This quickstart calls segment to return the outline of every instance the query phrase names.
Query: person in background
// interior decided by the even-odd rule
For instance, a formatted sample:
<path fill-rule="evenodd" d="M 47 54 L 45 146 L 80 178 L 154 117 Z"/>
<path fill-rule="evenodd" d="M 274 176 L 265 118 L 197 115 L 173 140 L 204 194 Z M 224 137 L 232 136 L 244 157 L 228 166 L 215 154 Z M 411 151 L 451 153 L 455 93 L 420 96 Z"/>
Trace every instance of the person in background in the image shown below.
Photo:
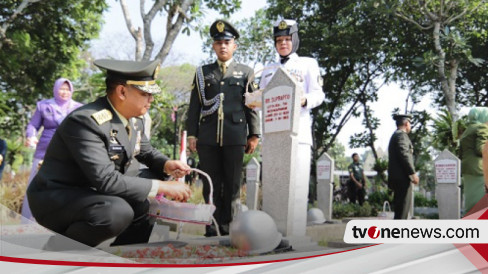
<path fill-rule="evenodd" d="M 74 91 L 72 83 L 67 78 L 59 78 L 54 82 L 53 93 L 54 97 L 50 99 L 45 99 L 38 102 L 35 112 L 27 126 L 26 133 L 27 138 L 24 146 L 36 148 L 30 174 L 28 181 L 29 185 L 38 170 L 40 164 L 41 164 L 50 141 L 56 130 L 63 120 L 68 114 L 82 105 L 82 104 L 71 99 Z M 32 219 L 32 214 L 29 205 L 28 200 L 24 197 L 22 208 L 22 216 L 28 219 Z M 43 128 L 39 141 L 36 136 L 41 127 Z"/>
<path fill-rule="evenodd" d="M 469 212 L 472 207 L 483 197 L 486 191 L 483 173 L 483 169 L 482 154 L 483 148 L 488 140 L 488 107 L 473 107 L 468 114 L 468 125 L 466 129 L 463 133 L 460 138 L 461 170 L 465 205 L 464 206 L 464 212 Z"/>
<path fill-rule="evenodd" d="M 5 140 L 4 139 L 0 139 L 0 181 L 1 181 L 4 168 L 5 168 L 6 162 L 7 144 Z"/>
<path fill-rule="evenodd" d="M 353 153 L 352 158 L 353 162 L 349 165 L 348 170 L 350 178 L 348 182 L 348 186 L 349 198 L 351 203 L 355 204 L 357 200 L 361 206 L 364 202 L 365 194 L 365 187 L 366 179 L 363 168 L 359 160 L 359 156 L 357 153 Z"/>
<path fill-rule="evenodd" d="M 297 155 L 297 175 L 295 191 L 294 235 L 305 235 L 310 173 L 312 138 L 312 119 L 311 110 L 324 102 L 325 95 L 322 89 L 322 79 L 317 61 L 309 57 L 301 57 L 296 53 L 299 47 L 298 25 L 296 21 L 287 19 L 277 21 L 274 26 L 273 31 L 275 46 L 277 52 L 279 56 L 277 62 L 267 65 L 263 71 L 259 89 L 265 89 L 276 71 L 280 67 L 285 68 L 295 80 L 298 86 L 301 86 L 303 93 L 301 99 L 301 106 L 298 139 L 299 145 Z"/>
<path fill-rule="evenodd" d="M 392 116 L 396 123 L 397 129 L 393 134 L 390 140 L 388 150 L 389 157 L 388 168 L 388 187 L 394 191 L 394 219 L 407 219 L 409 210 L 410 210 L 412 201 L 412 184 L 419 184 L 419 178 L 415 171 L 413 156 L 413 146 L 408 136 L 411 131 L 411 115 L 403 115 L 397 114 Z"/>

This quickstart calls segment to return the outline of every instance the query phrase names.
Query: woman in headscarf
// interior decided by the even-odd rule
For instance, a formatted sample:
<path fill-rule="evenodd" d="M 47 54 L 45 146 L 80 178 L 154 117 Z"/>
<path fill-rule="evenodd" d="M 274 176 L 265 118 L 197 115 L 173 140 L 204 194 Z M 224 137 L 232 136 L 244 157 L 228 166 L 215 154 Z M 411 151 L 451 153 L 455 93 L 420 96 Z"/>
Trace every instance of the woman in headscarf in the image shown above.
<path fill-rule="evenodd" d="M 36 174 L 51 139 L 54 133 L 65 117 L 71 112 L 82 105 L 82 104 L 71 99 L 74 90 L 71 82 L 65 78 L 59 78 L 54 82 L 53 92 L 54 98 L 41 100 L 37 104 L 36 110 L 29 123 L 26 130 L 26 135 L 27 139 L 25 145 L 29 147 L 36 147 L 33 162 L 29 179 L 29 183 Z M 22 215 L 28 219 L 32 219 L 32 215 L 26 197 L 24 197 L 22 209 Z M 37 133 L 41 127 L 43 127 L 42 134 L 39 140 L 36 138 Z"/>
<path fill-rule="evenodd" d="M 461 169 L 465 200 L 464 212 L 469 212 L 472 207 L 485 195 L 485 186 L 483 174 L 483 169 L 482 154 L 483 148 L 488 140 L 488 108 L 484 107 L 473 107 L 468 114 L 468 126 L 460 138 L 461 156 Z"/>
<path fill-rule="evenodd" d="M 301 106 L 298 139 L 299 144 L 296 161 L 297 165 L 297 174 L 295 190 L 295 206 L 293 235 L 305 235 L 310 172 L 312 137 L 312 123 L 311 110 L 324 102 L 325 95 L 322 89 L 322 80 L 319 68 L 318 63 L 315 59 L 308 57 L 300 57 L 296 52 L 299 46 L 298 26 L 296 21 L 286 19 L 284 20 L 278 20 L 274 26 L 273 32 L 275 43 L 275 48 L 279 56 L 277 62 L 270 64 L 263 70 L 260 85 L 260 89 L 264 89 L 268 84 L 279 67 L 285 69 L 294 79 L 298 86 L 302 88 Z M 263 146 L 267 142 L 263 139 Z"/>

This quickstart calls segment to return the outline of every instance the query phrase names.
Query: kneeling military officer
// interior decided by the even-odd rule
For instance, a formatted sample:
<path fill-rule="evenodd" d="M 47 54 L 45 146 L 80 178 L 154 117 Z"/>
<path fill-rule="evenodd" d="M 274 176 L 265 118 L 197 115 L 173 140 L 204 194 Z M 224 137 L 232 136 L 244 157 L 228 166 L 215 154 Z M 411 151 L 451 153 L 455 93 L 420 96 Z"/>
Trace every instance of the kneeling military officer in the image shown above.
<path fill-rule="evenodd" d="M 42 166 L 30 185 L 27 192 L 33 215 L 38 223 L 60 234 L 90 246 L 95 246 L 108 239 L 117 237 L 112 245 L 139 243 L 148 241 L 154 222 L 147 214 L 149 204 L 147 198 L 162 193 L 167 196 L 183 201 L 189 198 L 190 190 L 184 183 L 164 181 L 165 176 L 170 175 L 179 178 L 189 174 L 190 170 L 186 163 L 170 160 L 156 149 L 152 147 L 144 134 L 144 123 L 140 117 L 146 113 L 154 99 L 152 95 L 161 92 L 154 79 L 159 65 L 159 60 L 144 62 L 105 60 L 97 60 L 93 63 L 100 68 L 107 70 L 106 83 L 107 95 L 72 112 L 61 124 L 54 135 L 46 153 Z M 139 162 L 145 164 L 148 168 L 142 175 L 139 171 Z"/>

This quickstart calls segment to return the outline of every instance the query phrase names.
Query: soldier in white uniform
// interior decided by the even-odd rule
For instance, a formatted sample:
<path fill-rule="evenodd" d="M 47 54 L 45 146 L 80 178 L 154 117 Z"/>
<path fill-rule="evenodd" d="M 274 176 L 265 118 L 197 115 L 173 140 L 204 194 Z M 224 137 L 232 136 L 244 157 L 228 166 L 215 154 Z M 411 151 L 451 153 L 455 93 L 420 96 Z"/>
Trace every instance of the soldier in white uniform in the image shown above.
<path fill-rule="evenodd" d="M 292 20 L 278 20 L 274 27 L 274 33 L 275 45 L 279 58 L 277 62 L 269 64 L 263 71 L 259 88 L 264 89 L 272 78 L 276 70 L 280 67 L 284 68 L 293 77 L 297 84 L 303 88 L 303 94 L 301 100 L 300 122 L 298 138 L 299 142 L 298 156 L 296 160 L 298 164 L 295 193 L 295 206 L 293 235 L 305 235 L 310 171 L 312 138 L 312 119 L 310 110 L 318 106 L 324 101 L 325 95 L 322 89 L 322 80 L 317 61 L 309 57 L 299 57 L 296 52 L 299 46 L 298 27 L 296 21 Z"/>

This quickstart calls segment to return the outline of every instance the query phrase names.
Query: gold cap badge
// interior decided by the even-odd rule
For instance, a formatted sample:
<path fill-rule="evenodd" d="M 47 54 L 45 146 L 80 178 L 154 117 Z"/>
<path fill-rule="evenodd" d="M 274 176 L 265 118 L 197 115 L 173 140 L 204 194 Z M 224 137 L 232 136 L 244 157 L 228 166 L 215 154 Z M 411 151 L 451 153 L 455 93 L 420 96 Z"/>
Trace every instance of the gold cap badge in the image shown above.
<path fill-rule="evenodd" d="M 219 21 L 216 25 L 216 27 L 218 31 L 219 32 L 223 32 L 225 28 L 225 24 L 221 21 Z"/>
<path fill-rule="evenodd" d="M 288 26 L 286 22 L 286 20 L 285 22 L 284 20 L 280 22 L 278 28 L 281 30 L 286 29 Z"/>

